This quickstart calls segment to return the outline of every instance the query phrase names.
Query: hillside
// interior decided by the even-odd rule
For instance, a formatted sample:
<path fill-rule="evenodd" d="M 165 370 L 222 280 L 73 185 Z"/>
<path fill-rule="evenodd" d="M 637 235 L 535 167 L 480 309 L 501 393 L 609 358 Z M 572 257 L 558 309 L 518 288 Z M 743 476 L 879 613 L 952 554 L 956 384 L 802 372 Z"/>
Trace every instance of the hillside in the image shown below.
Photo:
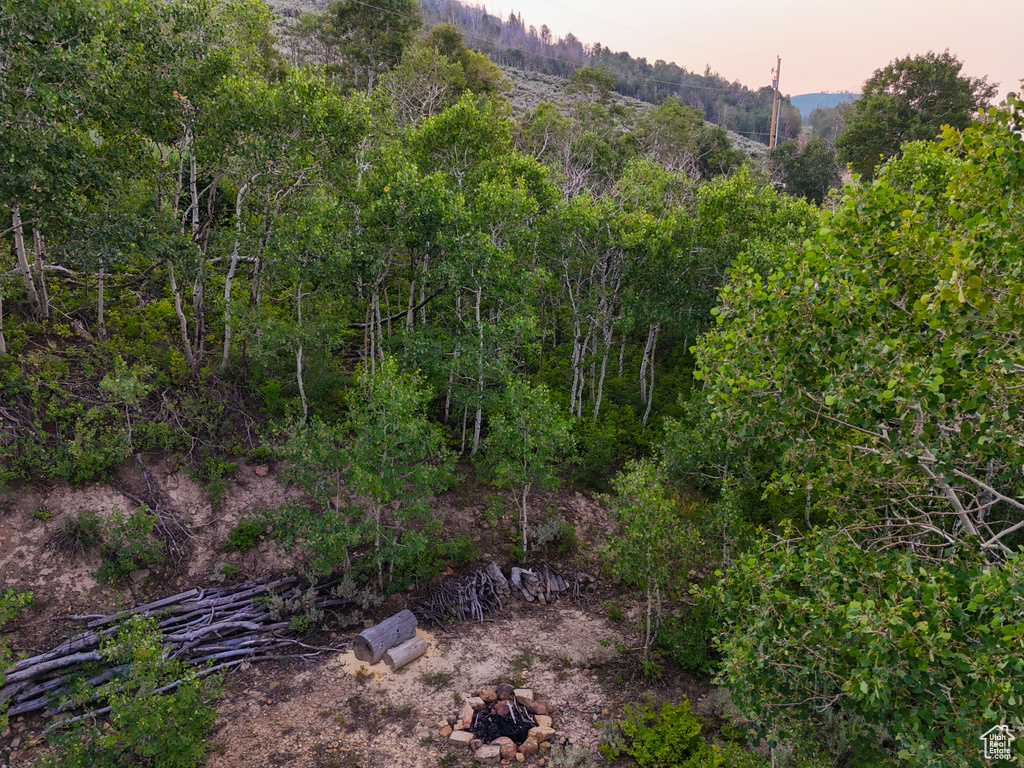
<path fill-rule="evenodd" d="M 774 93 L 768 84 L 752 87 L 728 80 L 707 68 L 703 73 L 691 72 L 675 63 L 658 60 L 651 64 L 642 56 L 633 56 L 627 51 L 615 51 L 601 44 L 581 41 L 570 33 L 562 37 L 554 37 L 543 20 L 526 20 L 512 12 L 506 19 L 489 14 L 485 5 L 477 6 L 453 0 L 418 0 L 425 31 L 439 23 L 449 23 L 459 28 L 468 47 L 482 53 L 500 67 L 565 78 L 581 66 L 605 70 L 615 78 L 614 90 L 621 95 L 650 104 L 660 104 L 667 96 L 702 111 L 706 120 L 762 144 L 768 144 Z M 288 20 L 297 19 L 304 13 L 325 10 L 329 0 L 267 0 L 275 13 Z M 796 138 L 801 126 L 800 112 L 783 96 L 779 126 L 781 139 Z"/>
<path fill-rule="evenodd" d="M 789 97 L 791 103 L 800 113 L 801 117 L 806 119 L 816 107 L 834 107 L 842 103 L 854 101 L 861 97 L 858 93 L 845 91 L 836 93 L 822 92 L 803 94 Z"/>
<path fill-rule="evenodd" d="M 504 94 L 511 104 L 514 114 L 518 116 L 533 110 L 542 102 L 554 103 L 562 112 L 566 112 L 571 98 L 566 94 L 567 79 L 563 77 L 502 66 L 502 70 L 512 85 L 511 89 Z M 627 109 L 628 115 L 622 122 L 623 129 L 630 129 L 641 114 L 653 106 L 649 103 L 614 91 L 609 98 L 610 104 Z M 728 129 L 727 133 L 731 146 L 754 159 L 761 159 L 767 155 L 767 146 Z"/>

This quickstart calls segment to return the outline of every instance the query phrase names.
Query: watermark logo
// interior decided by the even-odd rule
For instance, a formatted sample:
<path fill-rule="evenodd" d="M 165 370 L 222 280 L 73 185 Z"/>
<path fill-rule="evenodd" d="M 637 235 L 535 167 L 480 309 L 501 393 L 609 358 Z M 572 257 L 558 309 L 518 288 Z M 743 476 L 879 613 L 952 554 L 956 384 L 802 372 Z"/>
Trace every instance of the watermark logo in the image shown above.
<path fill-rule="evenodd" d="M 1008 725 L 997 725 L 979 737 L 983 744 L 983 756 L 988 760 L 1011 760 L 1011 744 L 1017 738 Z"/>

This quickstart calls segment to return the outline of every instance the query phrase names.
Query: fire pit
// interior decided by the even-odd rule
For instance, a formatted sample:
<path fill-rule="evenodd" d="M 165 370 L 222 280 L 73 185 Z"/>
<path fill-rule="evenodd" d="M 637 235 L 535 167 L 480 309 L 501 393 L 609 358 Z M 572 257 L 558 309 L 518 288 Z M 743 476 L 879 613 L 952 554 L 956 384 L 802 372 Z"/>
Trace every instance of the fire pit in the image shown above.
<path fill-rule="evenodd" d="M 532 689 L 513 689 L 511 685 L 503 684 L 496 687 L 485 687 L 477 691 L 478 695 L 465 701 L 459 717 L 450 719 L 441 732 L 452 741 L 469 746 L 474 752 L 474 759 L 480 763 L 496 763 L 500 760 L 523 762 L 527 756 L 548 752 L 551 747 L 550 739 L 556 734 L 552 725 L 551 706 L 545 702 L 534 699 Z"/>
<path fill-rule="evenodd" d="M 498 700 L 481 710 L 474 712 L 469 730 L 478 738 L 486 744 L 490 744 L 500 737 L 508 737 L 517 745 L 524 743 L 529 736 L 529 731 L 539 725 L 525 705 L 514 698 Z"/>

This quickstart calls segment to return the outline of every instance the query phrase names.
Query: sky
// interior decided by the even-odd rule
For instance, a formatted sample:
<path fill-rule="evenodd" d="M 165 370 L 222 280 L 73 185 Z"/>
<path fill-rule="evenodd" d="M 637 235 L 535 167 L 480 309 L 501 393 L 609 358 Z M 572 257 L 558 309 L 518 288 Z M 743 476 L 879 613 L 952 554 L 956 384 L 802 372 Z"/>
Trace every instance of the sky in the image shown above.
<path fill-rule="evenodd" d="M 701 73 L 708 64 L 715 73 L 753 88 L 770 85 L 777 56 L 782 56 L 780 90 L 789 95 L 826 91 L 860 91 L 865 80 L 894 59 L 947 49 L 964 63 L 964 74 L 999 83 L 1000 99 L 1010 90 L 1020 94 L 1024 68 L 1024 0 L 773 0 L 502 0 L 499 5 L 475 0 L 506 19 L 511 10 L 521 15 L 526 26 L 547 24 L 557 38 L 571 32 L 585 44 L 595 42 L 654 62 L 660 58 Z"/>

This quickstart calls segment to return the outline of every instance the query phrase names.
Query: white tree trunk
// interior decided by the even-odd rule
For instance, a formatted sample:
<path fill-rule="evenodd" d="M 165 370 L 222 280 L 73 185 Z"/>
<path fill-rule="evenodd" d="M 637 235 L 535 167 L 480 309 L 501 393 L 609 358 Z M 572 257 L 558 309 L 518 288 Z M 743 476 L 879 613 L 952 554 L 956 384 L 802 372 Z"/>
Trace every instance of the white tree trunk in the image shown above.
<path fill-rule="evenodd" d="M 303 414 L 303 423 L 306 423 L 308 419 L 308 405 L 304 387 L 303 368 L 303 346 L 301 341 L 302 327 L 302 290 L 300 281 L 297 286 L 297 315 L 300 338 L 296 353 L 296 369 L 297 383 L 299 391 Z"/>
<path fill-rule="evenodd" d="M 38 277 L 40 310 L 41 316 L 44 320 L 49 319 L 50 312 L 48 294 L 44 273 L 45 261 L 45 253 L 43 237 L 38 228 L 33 227 L 34 256 L 35 255 L 34 263 Z"/>
<path fill-rule="evenodd" d="M 231 343 L 231 311 L 230 307 L 232 284 L 239 258 L 241 226 L 241 215 L 245 196 L 249 188 L 248 181 L 239 191 L 236 198 L 235 215 L 235 236 L 229 268 L 225 281 L 224 296 L 224 344 L 222 356 L 222 370 L 227 367 Z"/>
<path fill-rule="evenodd" d="M 7 355 L 7 346 L 5 336 L 3 332 L 3 295 L 1 290 L 0 293 L 0 355 Z"/>
<path fill-rule="evenodd" d="M 650 376 L 647 405 L 643 419 L 643 426 L 646 427 L 652 408 L 654 397 L 654 380 L 655 366 L 654 355 L 658 333 L 660 329 L 660 322 L 652 325 L 653 333 L 653 337 L 650 344 Z"/>
<path fill-rule="evenodd" d="M 175 275 L 173 265 L 169 262 L 167 262 L 168 273 L 175 311 L 179 324 L 185 358 L 190 371 L 195 371 L 196 360 L 189 335 L 188 322 L 183 309 L 183 303 Z"/>
<path fill-rule="evenodd" d="M 479 449 L 482 418 L 482 404 L 484 388 L 484 335 L 481 317 L 482 286 L 477 285 L 475 307 L 475 316 L 478 332 L 478 350 L 477 371 L 478 375 L 477 388 L 477 405 L 475 415 L 473 443 L 470 456 L 475 456 Z"/>
<path fill-rule="evenodd" d="M 11 206 L 12 222 L 16 257 L 18 266 L 17 270 L 22 279 L 22 283 L 27 295 L 29 303 L 35 313 L 40 313 L 40 301 L 30 266 L 28 262 L 19 204 L 15 203 Z"/>
<path fill-rule="evenodd" d="M 98 280 L 97 317 L 97 335 L 100 340 L 106 340 L 107 336 L 107 331 L 105 321 L 105 272 L 104 263 L 101 259 Z"/>

